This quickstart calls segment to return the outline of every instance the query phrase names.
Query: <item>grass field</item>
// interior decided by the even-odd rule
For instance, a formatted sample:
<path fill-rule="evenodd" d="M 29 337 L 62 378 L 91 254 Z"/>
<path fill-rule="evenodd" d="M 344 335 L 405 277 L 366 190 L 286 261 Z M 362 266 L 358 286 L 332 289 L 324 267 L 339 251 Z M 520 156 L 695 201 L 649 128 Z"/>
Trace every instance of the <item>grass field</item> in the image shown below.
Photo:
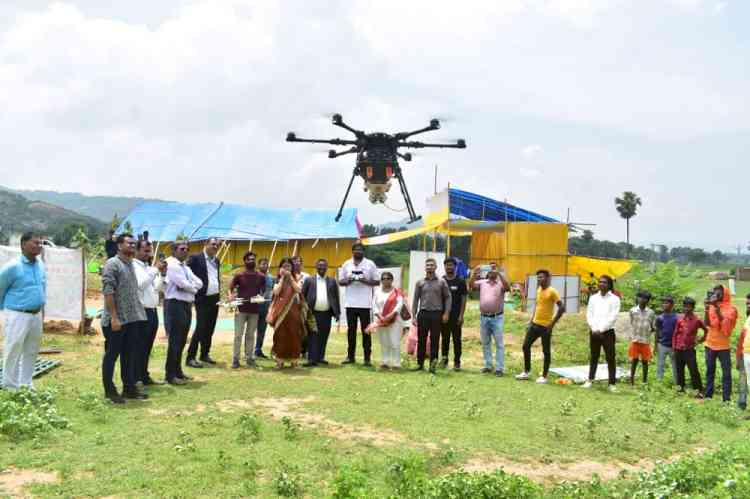
<path fill-rule="evenodd" d="M 61 348 L 64 365 L 38 380 L 37 387 L 56 391 L 56 408 L 71 426 L 32 438 L 0 440 L 0 465 L 12 475 L 22 476 L 21 470 L 52 473 L 48 482 L 29 484 L 23 491 L 41 496 L 221 497 L 297 495 L 311 497 L 411 497 L 401 482 L 418 476 L 437 477 L 461 468 L 482 473 L 500 469 L 531 478 L 551 497 L 565 495 L 552 487 L 564 480 L 587 480 L 594 476 L 625 483 L 639 471 L 650 469 L 656 461 L 714 450 L 721 444 L 745 441 L 748 429 L 733 407 L 714 400 L 701 403 L 676 393 L 653 377 L 647 387 L 621 385 L 620 393 L 610 394 L 601 387 L 586 392 L 576 386 L 551 384 L 544 386 L 512 379 L 521 367 L 520 343 L 527 316 L 513 311 L 506 321 L 506 376 L 502 378 L 479 374 L 481 354 L 474 316 L 467 318 L 463 372 L 439 371 L 437 375 L 407 372 L 381 372 L 358 365 L 341 368 L 346 343 L 344 329 L 331 335 L 330 367 L 274 371 L 271 362 L 261 362 L 259 369 L 230 370 L 231 345 L 219 339 L 214 357 L 225 362 L 214 368 L 188 370 L 196 379 L 185 387 L 160 386 L 149 390 L 150 400 L 114 406 L 102 402 L 100 375 L 102 338 L 58 334 L 44 336 L 44 348 Z M 553 365 L 587 363 L 587 333 L 583 317 L 568 315 L 558 324 L 553 341 Z M 157 345 L 151 372 L 162 374 L 165 345 Z M 712 283 L 697 277 L 690 283 L 698 295 Z M 744 319 L 743 297 L 750 289 L 745 283 L 738 291 L 737 305 Z M 618 342 L 618 358 L 624 366 L 626 342 Z M 539 345 L 534 351 L 534 373 L 540 366 Z M 378 361 L 379 349 L 375 341 L 374 361 Z M 521 495 L 517 490 L 502 497 Z"/>

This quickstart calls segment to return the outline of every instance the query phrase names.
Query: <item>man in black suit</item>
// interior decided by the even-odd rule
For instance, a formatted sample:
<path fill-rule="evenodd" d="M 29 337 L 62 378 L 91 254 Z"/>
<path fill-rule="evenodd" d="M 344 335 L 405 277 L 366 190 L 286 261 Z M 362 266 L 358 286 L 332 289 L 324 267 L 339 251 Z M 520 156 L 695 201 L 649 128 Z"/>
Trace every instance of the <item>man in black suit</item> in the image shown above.
<path fill-rule="evenodd" d="M 220 273 L 221 263 L 216 256 L 219 249 L 218 239 L 210 238 L 206 243 L 202 252 L 189 258 L 187 264 L 194 274 L 202 281 L 203 285 L 195 296 L 196 324 L 187 353 L 186 365 L 195 368 L 204 367 L 196 358 L 200 345 L 200 361 L 209 364 L 217 364 L 210 356 L 209 353 L 218 315 L 220 294 Z"/>
<path fill-rule="evenodd" d="M 332 318 L 338 320 L 340 313 L 339 288 L 335 278 L 326 276 L 328 264 L 326 259 L 320 258 L 316 263 L 317 274 L 306 279 L 303 284 L 302 293 L 316 321 L 318 331 L 309 335 L 308 340 L 308 361 L 303 366 L 315 366 L 319 364 L 329 364 L 325 359 L 325 351 L 331 328 Z"/>

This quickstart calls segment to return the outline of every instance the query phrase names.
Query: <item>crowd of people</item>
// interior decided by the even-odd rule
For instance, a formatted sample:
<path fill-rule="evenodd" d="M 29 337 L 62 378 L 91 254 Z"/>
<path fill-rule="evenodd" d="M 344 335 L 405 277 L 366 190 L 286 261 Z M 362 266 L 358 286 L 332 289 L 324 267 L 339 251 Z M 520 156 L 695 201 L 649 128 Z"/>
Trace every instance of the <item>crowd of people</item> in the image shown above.
<path fill-rule="evenodd" d="M 187 241 L 175 241 L 171 256 L 156 255 L 148 235 L 119 234 L 107 248 L 109 257 L 101 272 L 104 305 L 100 322 L 105 340 L 101 376 L 105 397 L 119 405 L 127 399 L 147 399 L 146 386 L 160 384 L 184 385 L 191 380 L 182 367 L 197 369 L 217 363 L 210 354 L 220 306 L 234 304 L 234 337 L 231 368 L 240 369 L 244 344 L 244 365 L 255 368 L 257 358 L 267 358 L 263 351 L 267 324 L 273 328 L 271 355 L 277 368 L 326 365 L 327 345 L 333 322 L 345 317 L 347 328 L 347 354 L 343 364 L 357 363 L 357 342 L 361 339 L 364 366 L 372 366 L 372 335 L 377 335 L 381 348 L 380 369 L 401 369 L 403 335 L 416 335 L 416 371 L 447 369 L 453 345 L 453 370 L 461 371 L 462 330 L 469 291 L 478 291 L 483 364 L 480 372 L 504 377 L 504 297 L 512 288 L 494 262 L 484 276 L 479 266 L 471 271 L 468 282 L 457 274 L 458 260 L 446 257 L 443 277 L 437 275 L 438 261 L 427 257 L 424 277 L 416 283 L 412 297 L 405 296 L 389 271 L 380 272 L 375 263 L 365 257 L 365 248 L 359 241 L 352 246 L 352 257 L 343 264 L 336 277 L 328 276 L 328 262 L 322 257 L 315 263 L 315 275 L 305 274 L 300 256 L 282 258 L 275 273 L 269 270 L 269 261 L 248 250 L 243 257 L 244 268 L 234 275 L 222 301 L 220 243 L 215 237 L 207 240 L 201 253 L 190 255 Z M 739 316 L 727 288 L 719 285 L 707 296 L 702 320 L 694 312 L 696 301 L 688 297 L 682 301 L 682 313 L 677 315 L 673 297 L 662 297 L 660 315 L 649 307 L 652 297 L 645 289 L 637 294 L 637 305 L 628 311 L 630 383 L 634 384 L 639 365 L 646 383 L 654 343 L 657 355 L 657 377 L 662 380 L 669 360 L 675 385 L 684 393 L 686 366 L 697 397 L 713 397 L 717 360 L 722 370 L 722 400 L 730 401 L 732 379 L 730 339 Z M 0 268 L 0 310 L 6 311 L 3 388 L 32 387 L 33 370 L 42 335 L 42 312 L 46 299 L 46 271 L 39 257 L 42 240 L 30 232 L 21 238 L 22 256 Z M 604 350 L 610 391 L 616 391 L 617 375 L 615 324 L 621 311 L 621 299 L 613 290 L 613 279 L 605 275 L 599 277 L 597 292 L 589 295 L 586 318 L 589 329 L 590 361 L 588 377 L 582 388 L 590 388 L 596 378 L 600 354 Z M 523 343 L 523 371 L 514 377 L 520 381 L 531 379 L 531 346 L 541 338 L 543 361 L 536 383 L 547 383 L 551 362 L 553 331 L 566 310 L 558 291 L 552 287 L 550 271 L 539 269 L 534 306 Z M 150 357 L 159 326 L 158 308 L 163 294 L 163 323 L 168 341 L 163 381 L 154 379 L 149 372 Z M 739 404 L 744 408 L 747 398 L 747 374 L 750 369 L 750 321 L 749 317 L 736 345 L 736 364 L 742 379 Z M 705 344 L 706 383 L 704 388 L 697 362 L 696 345 Z M 114 383 L 116 362 L 120 361 L 121 392 Z M 195 327 L 188 343 L 195 310 Z M 750 294 L 746 307 L 750 317 Z"/>

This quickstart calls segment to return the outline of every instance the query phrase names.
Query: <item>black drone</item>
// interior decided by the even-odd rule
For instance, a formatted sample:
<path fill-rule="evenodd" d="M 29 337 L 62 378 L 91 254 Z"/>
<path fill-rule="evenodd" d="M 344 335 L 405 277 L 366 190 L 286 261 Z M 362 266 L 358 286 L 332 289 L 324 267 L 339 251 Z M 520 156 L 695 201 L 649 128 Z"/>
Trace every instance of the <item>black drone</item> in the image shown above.
<path fill-rule="evenodd" d="M 321 143 L 340 146 L 351 145 L 352 147 L 344 151 L 329 150 L 328 157 L 333 158 L 352 153 L 357 153 L 356 165 L 336 218 L 339 222 L 355 176 L 361 176 L 365 184 L 364 190 L 369 193 L 370 203 L 384 203 L 391 186 L 391 178 L 395 177 L 398 181 L 411 222 L 420 219 L 416 215 L 397 158 L 409 161 L 413 160 L 411 153 L 401 153 L 397 150 L 402 147 L 413 148 L 466 148 L 466 140 L 460 139 L 453 144 L 433 144 L 405 140 L 414 135 L 439 129 L 441 123 L 436 119 L 432 119 L 429 126 L 418 130 L 393 134 L 379 133 L 367 133 L 353 128 L 346 124 L 340 114 L 334 114 L 332 118 L 333 124 L 349 131 L 355 135 L 355 140 L 331 139 L 299 139 L 294 132 L 289 132 L 285 140 L 289 142 Z"/>

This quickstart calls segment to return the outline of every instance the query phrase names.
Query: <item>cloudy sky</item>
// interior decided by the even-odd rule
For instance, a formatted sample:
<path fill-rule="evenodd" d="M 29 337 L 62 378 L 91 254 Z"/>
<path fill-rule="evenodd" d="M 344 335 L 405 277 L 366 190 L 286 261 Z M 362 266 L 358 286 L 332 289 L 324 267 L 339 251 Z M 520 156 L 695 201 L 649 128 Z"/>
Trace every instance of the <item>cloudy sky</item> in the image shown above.
<path fill-rule="evenodd" d="M 444 118 L 443 128 L 429 139 L 467 138 L 468 149 L 420 152 L 406 168 L 407 181 L 418 210 L 433 189 L 433 165 L 438 164 L 439 184 L 458 187 L 561 218 L 570 207 L 574 221 L 594 223 L 597 237 L 624 240 L 625 225 L 614 210 L 614 196 L 633 189 L 644 201 L 632 229 L 634 243 L 692 244 L 727 250 L 750 241 L 747 225 L 750 141 L 750 3 L 744 0 L 590 0 L 388 1 L 176 1 L 130 0 L 126 2 L 2 0 L 0 8 L 0 185 L 189 201 L 222 201 L 281 207 L 337 208 L 353 166 L 352 156 L 329 161 L 321 147 L 284 143 L 285 133 L 344 137 L 346 132 L 330 126 L 330 114 L 340 112 L 353 125 L 368 130 L 394 131 L 421 127 L 433 116 Z M 370 205 L 361 190 L 355 188 L 350 199 L 364 222 L 377 223 L 401 219 L 405 214 Z M 388 204 L 394 210 L 404 207 L 397 195 Z"/>

